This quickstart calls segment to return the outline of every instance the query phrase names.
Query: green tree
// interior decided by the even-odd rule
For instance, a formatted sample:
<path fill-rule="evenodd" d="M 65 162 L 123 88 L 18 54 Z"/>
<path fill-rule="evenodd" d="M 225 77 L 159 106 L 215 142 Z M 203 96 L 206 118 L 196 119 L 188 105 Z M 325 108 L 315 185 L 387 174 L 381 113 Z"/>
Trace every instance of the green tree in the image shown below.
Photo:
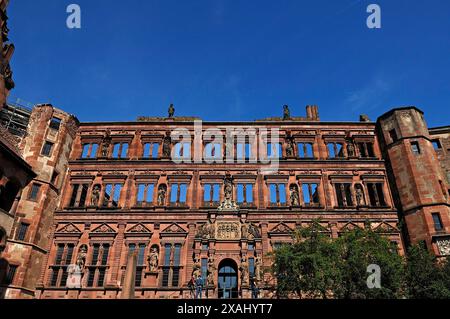
<path fill-rule="evenodd" d="M 338 239 L 332 240 L 328 234 L 324 233 L 319 221 L 314 221 L 310 227 L 299 230 L 295 233 L 292 245 L 284 245 L 276 250 L 273 256 L 274 262 L 272 271 L 277 279 L 277 294 L 282 297 L 289 296 L 292 292 L 301 297 L 316 298 L 396 298 L 401 297 L 404 290 L 403 277 L 404 270 L 402 259 L 393 248 L 389 241 L 379 234 L 369 230 L 362 230 L 358 229 L 346 232 Z M 367 287 L 367 278 L 371 275 L 367 271 L 367 266 L 375 264 L 381 267 L 381 289 Z"/>
<path fill-rule="evenodd" d="M 421 245 L 416 245 L 411 247 L 408 251 L 406 273 L 406 281 L 408 289 L 408 297 L 416 299 L 446 299 L 450 298 L 450 263 L 446 260 L 438 261 L 436 257 L 429 252 Z"/>
<path fill-rule="evenodd" d="M 353 299 L 382 298 L 399 298 L 403 296 L 404 290 L 404 266 L 402 257 L 397 252 L 397 247 L 393 247 L 389 240 L 388 240 L 380 234 L 368 229 L 356 229 L 343 233 L 336 241 L 336 246 L 339 251 L 337 260 L 338 268 L 340 272 L 339 281 L 335 283 L 334 294 L 337 298 Z M 368 278 L 371 274 L 368 270 L 368 265 L 375 265 L 379 267 L 380 283 L 380 288 L 369 288 L 367 283 Z"/>
<path fill-rule="evenodd" d="M 327 298 L 330 294 L 330 289 L 337 274 L 336 263 L 336 250 L 331 238 L 321 232 L 321 227 L 318 222 L 314 222 L 310 227 L 298 230 L 294 236 L 294 242 L 290 245 L 283 245 L 275 251 L 274 256 L 273 272 L 277 280 L 277 295 L 281 297 L 285 297 L 293 293 L 301 298 L 305 297 L 310 298 Z"/>

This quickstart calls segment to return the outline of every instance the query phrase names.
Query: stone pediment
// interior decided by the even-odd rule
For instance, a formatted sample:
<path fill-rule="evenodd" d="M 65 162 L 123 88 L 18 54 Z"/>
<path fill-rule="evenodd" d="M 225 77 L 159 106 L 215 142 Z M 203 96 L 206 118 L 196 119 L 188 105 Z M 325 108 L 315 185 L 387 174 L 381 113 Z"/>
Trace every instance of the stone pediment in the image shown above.
<path fill-rule="evenodd" d="M 363 229 L 363 228 L 356 224 L 352 222 L 348 222 L 339 230 L 340 232 L 351 231 L 357 229 Z"/>
<path fill-rule="evenodd" d="M 140 223 L 139 223 L 135 225 L 134 225 L 127 230 L 126 233 L 127 236 L 131 236 L 135 235 L 140 236 L 151 236 L 152 234 L 152 232 L 144 225 Z"/>
<path fill-rule="evenodd" d="M 58 230 L 55 232 L 58 234 L 81 234 L 81 230 L 74 225 L 75 224 L 70 223 L 62 227 Z"/>
<path fill-rule="evenodd" d="M 399 230 L 395 227 L 385 222 L 383 222 L 374 228 L 375 233 L 376 232 L 385 233 L 399 233 Z"/>
<path fill-rule="evenodd" d="M 103 223 L 103 224 L 97 227 L 93 230 L 92 229 L 91 233 L 98 234 L 115 234 L 116 232 L 110 226 L 105 223 Z"/>
<path fill-rule="evenodd" d="M 161 230 L 161 235 L 187 235 L 187 232 L 182 227 L 175 223 L 172 223 L 162 231 Z"/>
<path fill-rule="evenodd" d="M 279 223 L 268 232 L 271 234 L 289 234 L 293 232 L 293 229 L 289 227 L 289 226 L 284 223 Z"/>

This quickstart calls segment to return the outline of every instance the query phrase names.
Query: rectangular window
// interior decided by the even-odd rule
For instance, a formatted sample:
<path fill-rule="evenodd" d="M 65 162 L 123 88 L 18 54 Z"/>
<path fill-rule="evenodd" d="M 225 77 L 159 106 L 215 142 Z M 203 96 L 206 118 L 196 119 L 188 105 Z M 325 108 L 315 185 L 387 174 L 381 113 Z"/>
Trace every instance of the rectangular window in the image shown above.
<path fill-rule="evenodd" d="M 286 192 L 285 185 L 283 184 L 269 184 L 270 198 L 270 202 L 273 204 L 285 204 L 286 202 Z"/>
<path fill-rule="evenodd" d="M 205 184 L 204 187 L 204 203 L 207 203 L 212 204 L 213 202 L 218 203 L 220 199 L 220 185 L 218 184 Z"/>
<path fill-rule="evenodd" d="M 188 143 L 177 143 L 176 145 L 175 143 L 174 151 L 175 157 L 179 159 L 189 159 L 190 157 L 190 146 L 192 146 Z"/>
<path fill-rule="evenodd" d="M 59 173 L 57 171 L 53 171 L 51 179 L 51 184 L 56 185 L 58 179 Z"/>
<path fill-rule="evenodd" d="M 340 158 L 344 157 L 343 149 L 343 145 L 342 143 L 338 143 L 332 142 L 333 143 L 328 143 L 327 145 L 329 156 L 329 158 Z"/>
<path fill-rule="evenodd" d="M 253 251 L 254 249 L 254 244 L 253 243 L 249 243 L 248 245 L 248 249 L 249 251 Z"/>
<path fill-rule="evenodd" d="M 50 127 L 51 129 L 58 130 L 59 130 L 61 123 L 61 119 L 54 117 L 53 117 L 50 122 L 49 128 Z"/>
<path fill-rule="evenodd" d="M 297 145 L 298 153 L 298 157 L 301 158 L 314 158 L 313 147 L 314 146 L 310 143 L 298 143 Z"/>
<path fill-rule="evenodd" d="M 38 184 L 33 183 L 31 187 L 31 189 L 29 193 L 28 199 L 33 201 L 37 201 L 39 193 L 41 186 L 42 185 Z"/>
<path fill-rule="evenodd" d="M 419 144 L 418 142 L 411 142 L 411 149 L 413 154 L 415 155 L 419 155 L 421 153 L 420 149 Z"/>
<path fill-rule="evenodd" d="M 389 131 L 389 135 L 393 143 L 395 143 L 398 139 L 398 137 L 395 129 L 393 129 Z"/>
<path fill-rule="evenodd" d="M 185 184 L 173 184 L 172 183 L 171 188 L 170 200 L 172 204 L 185 203 L 186 203 L 187 189 L 187 185 Z"/>
<path fill-rule="evenodd" d="M 336 195 L 337 197 L 338 207 L 349 207 L 353 206 L 352 196 L 351 191 L 351 184 L 349 183 L 338 183 L 336 184 L 335 185 Z"/>
<path fill-rule="evenodd" d="M 205 145 L 205 158 L 210 159 L 219 159 L 222 157 L 221 144 L 215 143 L 210 143 Z"/>
<path fill-rule="evenodd" d="M 107 265 L 108 258 L 109 252 L 109 244 L 104 244 L 103 247 L 102 257 L 101 264 L 102 265 L 104 266 Z"/>
<path fill-rule="evenodd" d="M 100 246 L 99 244 L 94 244 L 93 247 L 93 251 L 92 260 L 91 264 L 94 266 L 96 266 L 98 262 Z"/>
<path fill-rule="evenodd" d="M 249 274 L 250 278 L 254 277 L 255 273 L 255 259 L 253 258 L 249 258 L 248 260 L 249 270 Z"/>
<path fill-rule="evenodd" d="M 164 259 L 164 264 L 165 266 L 169 266 L 170 265 L 171 251 L 171 244 L 165 244 Z"/>
<path fill-rule="evenodd" d="M 115 143 L 113 147 L 113 152 L 112 157 L 115 158 L 127 158 L 128 154 L 128 147 L 129 147 L 128 143 Z"/>
<path fill-rule="evenodd" d="M 152 204 L 153 202 L 154 188 L 154 184 L 138 184 L 137 191 L 138 189 L 136 201 L 137 206 L 141 206 L 145 203 L 146 204 Z"/>
<path fill-rule="evenodd" d="M 439 139 L 434 139 L 436 140 L 432 140 L 432 144 L 434 149 L 437 150 L 441 149 L 442 147 L 440 142 Z"/>
<path fill-rule="evenodd" d="M 302 186 L 303 204 L 306 206 L 315 205 L 319 204 L 318 184 L 314 183 L 303 183 Z"/>
<path fill-rule="evenodd" d="M 165 267 L 167 266 L 163 267 L 162 285 L 162 287 L 168 287 L 169 283 L 169 279 L 170 267 Z"/>
<path fill-rule="evenodd" d="M 147 158 L 157 159 L 159 155 L 159 143 L 145 143 L 144 146 L 143 154 L 143 158 L 149 159 Z"/>
<path fill-rule="evenodd" d="M 240 160 L 250 159 L 252 154 L 251 153 L 251 144 L 249 143 L 237 143 L 236 150 L 237 155 L 237 159 Z"/>
<path fill-rule="evenodd" d="M 97 287 L 102 287 L 104 284 L 104 282 L 106 270 L 105 268 L 99 268 L 98 270 L 98 274 Z"/>
<path fill-rule="evenodd" d="M 282 158 L 282 148 L 281 143 L 268 143 L 267 146 L 267 156 L 269 159 L 278 158 Z"/>
<path fill-rule="evenodd" d="M 443 230 L 443 226 L 441 218 L 439 213 L 432 213 L 433 223 L 434 221 L 434 227 L 436 231 L 441 231 Z"/>
<path fill-rule="evenodd" d="M 237 202 L 240 203 L 252 203 L 253 201 L 253 184 L 237 184 Z"/>
<path fill-rule="evenodd" d="M 55 265 L 60 265 L 62 261 L 62 257 L 64 252 L 64 249 L 65 245 L 63 244 L 58 244 L 57 249 L 57 251 L 55 259 Z"/>
<path fill-rule="evenodd" d="M 371 158 L 375 157 L 373 146 L 373 143 L 367 142 L 361 142 L 357 144 L 359 150 L 359 154 L 361 158 Z"/>
<path fill-rule="evenodd" d="M 383 184 L 381 183 L 368 183 L 367 186 L 368 193 L 371 206 L 377 207 L 381 207 L 386 206 L 383 189 Z"/>
<path fill-rule="evenodd" d="M 137 264 L 140 266 L 144 265 L 144 261 L 146 245 L 144 244 L 139 244 L 139 248 Z"/>
<path fill-rule="evenodd" d="M 81 186 L 81 191 L 80 198 L 79 207 L 85 207 L 86 201 L 89 186 L 88 184 L 84 184 L 82 185 Z"/>
<path fill-rule="evenodd" d="M 6 284 L 8 284 L 8 285 L 13 283 L 14 279 L 18 266 L 14 265 L 9 265 L 7 274 L 5 280 L 6 280 Z"/>
<path fill-rule="evenodd" d="M 94 283 L 95 273 L 95 269 L 97 268 L 92 268 L 92 266 L 89 270 L 87 285 L 89 287 L 93 287 Z"/>
<path fill-rule="evenodd" d="M 67 265 L 71 264 L 73 255 L 74 247 L 74 245 L 73 244 L 69 244 L 68 246 L 67 244 L 67 251 L 65 259 L 65 265 Z"/>
<path fill-rule="evenodd" d="M 202 258 L 201 261 L 201 274 L 203 283 L 204 285 L 207 281 L 207 275 L 208 263 L 208 259 L 206 258 Z"/>
<path fill-rule="evenodd" d="M 46 141 L 45 142 L 42 149 L 41 154 L 41 155 L 50 157 L 52 152 L 52 150 L 54 143 L 53 143 Z"/>
<path fill-rule="evenodd" d="M 50 285 L 51 287 L 55 287 L 57 286 L 59 271 L 60 268 L 52 268 L 52 273 L 50 281 Z"/>
<path fill-rule="evenodd" d="M 30 224 L 21 223 L 19 227 L 19 229 L 17 235 L 16 240 L 23 241 L 24 241 L 26 236 L 29 225 Z"/>
<path fill-rule="evenodd" d="M 87 158 L 89 153 L 90 145 L 91 144 L 83 144 L 82 149 L 82 154 L 81 158 Z"/>

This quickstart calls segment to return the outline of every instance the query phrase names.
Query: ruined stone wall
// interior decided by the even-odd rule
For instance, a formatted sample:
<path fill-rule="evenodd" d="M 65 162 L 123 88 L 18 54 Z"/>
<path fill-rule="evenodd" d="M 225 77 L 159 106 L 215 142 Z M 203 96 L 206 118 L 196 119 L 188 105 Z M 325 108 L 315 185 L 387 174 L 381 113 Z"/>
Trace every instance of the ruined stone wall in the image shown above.
<path fill-rule="evenodd" d="M 8 242 L 5 252 L 5 256 L 11 264 L 18 266 L 14 280 L 6 292 L 6 298 L 34 297 L 34 290 L 40 278 L 42 268 L 45 264 L 47 253 L 50 247 L 51 233 L 54 222 L 54 212 L 58 207 L 60 199 L 60 193 L 68 168 L 68 162 L 73 140 L 76 133 L 78 122 L 74 117 L 49 105 L 39 105 L 34 108 L 27 131 L 27 136 L 22 140 L 21 145 L 23 156 L 37 174 L 36 178 L 24 189 L 18 206 L 13 236 Z M 28 225 L 25 238 L 18 238 L 22 223 Z M 33 188 L 39 184 L 39 189 L 33 198 Z M 53 144 L 49 149 L 43 145 L 47 142 Z"/>

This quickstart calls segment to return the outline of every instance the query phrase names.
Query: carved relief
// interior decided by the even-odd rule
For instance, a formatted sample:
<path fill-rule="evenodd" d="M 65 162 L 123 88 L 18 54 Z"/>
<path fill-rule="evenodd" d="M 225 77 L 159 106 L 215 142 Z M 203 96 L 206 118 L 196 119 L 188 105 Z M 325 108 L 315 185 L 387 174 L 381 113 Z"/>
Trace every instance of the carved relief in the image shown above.
<path fill-rule="evenodd" d="M 440 254 L 445 256 L 450 255 L 450 238 L 446 238 L 444 239 L 437 239 L 436 241 Z"/>

